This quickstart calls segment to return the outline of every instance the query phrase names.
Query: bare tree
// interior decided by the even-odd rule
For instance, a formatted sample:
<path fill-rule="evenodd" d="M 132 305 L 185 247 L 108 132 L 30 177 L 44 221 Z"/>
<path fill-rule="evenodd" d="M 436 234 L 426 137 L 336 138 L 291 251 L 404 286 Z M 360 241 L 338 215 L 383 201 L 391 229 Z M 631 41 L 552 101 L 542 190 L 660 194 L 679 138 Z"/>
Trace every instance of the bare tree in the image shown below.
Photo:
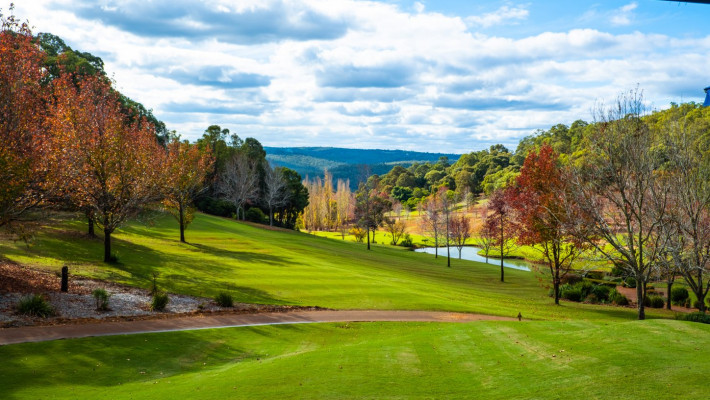
<path fill-rule="evenodd" d="M 265 169 L 265 180 L 264 203 L 269 207 L 269 218 L 270 226 L 273 226 L 273 209 L 285 205 L 288 201 L 288 194 L 286 190 L 287 186 L 283 176 L 282 169 L 276 167 L 272 168 L 267 165 Z"/>
<path fill-rule="evenodd" d="M 441 241 L 442 231 L 444 231 L 443 222 L 442 223 L 443 217 L 441 210 L 440 199 L 438 196 L 431 196 L 420 204 L 421 223 L 423 230 L 433 237 L 435 250 L 435 258 L 438 258 L 438 248 Z"/>
<path fill-rule="evenodd" d="M 466 245 L 466 243 L 471 236 L 470 218 L 464 214 L 461 214 L 450 219 L 449 227 L 450 237 L 458 251 L 459 255 L 459 259 L 461 259 L 462 248 Z"/>
<path fill-rule="evenodd" d="M 512 217 L 513 211 L 510 205 L 510 191 L 506 189 L 498 189 L 490 195 L 487 207 L 490 212 L 484 224 L 488 225 L 487 229 L 496 233 L 492 237 L 492 246 L 497 247 L 500 257 L 500 281 L 504 283 L 504 258 L 509 255 L 515 245 L 513 238 L 513 227 Z"/>
<path fill-rule="evenodd" d="M 237 219 L 239 219 L 239 214 L 241 210 L 242 221 L 244 218 L 244 212 L 243 208 L 245 204 L 258 198 L 258 191 L 259 179 L 256 168 L 255 162 L 249 159 L 245 154 L 237 153 L 226 164 L 223 172 L 219 177 L 216 188 L 221 197 L 233 203 L 237 210 Z"/>
<path fill-rule="evenodd" d="M 641 91 L 637 89 L 621 94 L 613 105 L 607 108 L 600 107 L 596 114 L 596 131 L 588 137 L 589 149 L 586 158 L 581 161 L 572 178 L 572 193 L 581 213 L 577 227 L 581 237 L 613 263 L 621 266 L 637 280 L 638 319 L 645 319 L 644 301 L 646 294 L 646 285 L 653 271 L 653 260 L 657 259 L 660 239 L 658 232 L 663 216 L 653 210 L 662 210 L 666 207 L 652 207 L 652 201 L 659 205 L 665 202 L 666 194 L 658 192 L 654 182 L 654 171 L 657 163 L 652 154 L 652 134 L 642 119 L 646 112 Z"/>
<path fill-rule="evenodd" d="M 489 221 L 488 214 L 488 207 L 481 207 L 481 219 L 482 223 L 480 227 L 477 232 L 477 235 L 474 240 L 475 244 L 483 251 L 487 264 L 488 263 L 489 255 L 493 245 L 496 235 L 495 226 L 487 221 Z"/>
<path fill-rule="evenodd" d="M 708 149 L 698 132 L 694 132 L 685 119 L 667 121 L 663 132 L 669 160 L 662 173 L 658 173 L 662 182 L 658 191 L 671 194 L 662 227 L 666 244 L 663 248 L 663 252 L 658 259 L 667 280 L 669 301 L 674 276 L 676 272 L 680 272 L 697 299 L 697 306 L 702 312 L 706 310 L 705 299 L 710 289 L 710 230 L 710 183 L 707 178 L 710 174 L 710 161 L 706 156 Z M 668 264 L 670 258 L 673 265 Z"/>

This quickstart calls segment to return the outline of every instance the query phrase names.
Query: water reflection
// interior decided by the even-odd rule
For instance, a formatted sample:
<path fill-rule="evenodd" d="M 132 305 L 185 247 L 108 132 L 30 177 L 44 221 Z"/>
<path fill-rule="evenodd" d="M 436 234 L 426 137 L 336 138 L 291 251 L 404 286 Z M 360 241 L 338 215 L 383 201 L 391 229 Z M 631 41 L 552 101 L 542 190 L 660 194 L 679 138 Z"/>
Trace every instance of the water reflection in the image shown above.
<path fill-rule="evenodd" d="M 469 246 L 462 248 L 461 257 L 463 259 L 485 263 L 486 261 L 485 257 L 479 255 L 480 248 Z M 504 259 L 504 267 L 520 270 L 530 271 L 529 264 L 527 261 L 519 259 Z M 431 254 L 435 254 L 435 248 L 431 247 L 426 247 L 414 250 L 418 252 Z M 500 266 L 500 259 L 489 257 L 488 264 Z M 452 258 L 458 258 L 458 250 L 454 247 L 450 248 Z M 438 250 L 439 256 L 443 256 L 446 257 L 446 248 L 441 246 Z"/>

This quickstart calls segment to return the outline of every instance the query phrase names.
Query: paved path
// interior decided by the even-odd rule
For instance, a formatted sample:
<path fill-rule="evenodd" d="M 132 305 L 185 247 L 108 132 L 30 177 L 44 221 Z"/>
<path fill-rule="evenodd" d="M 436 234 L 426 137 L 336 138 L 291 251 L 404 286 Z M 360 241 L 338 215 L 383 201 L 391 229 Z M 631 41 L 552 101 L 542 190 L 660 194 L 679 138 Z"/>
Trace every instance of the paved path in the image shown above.
<path fill-rule="evenodd" d="M 0 345 L 85 337 L 175 331 L 248 326 L 329 322 L 409 321 L 432 322 L 466 322 L 486 320 L 514 320 L 512 318 L 475 314 L 444 312 L 416 311 L 341 310 L 321 310 L 317 311 L 303 311 L 245 314 L 233 314 L 193 316 L 161 319 L 46 326 L 37 326 L 0 329 Z"/>

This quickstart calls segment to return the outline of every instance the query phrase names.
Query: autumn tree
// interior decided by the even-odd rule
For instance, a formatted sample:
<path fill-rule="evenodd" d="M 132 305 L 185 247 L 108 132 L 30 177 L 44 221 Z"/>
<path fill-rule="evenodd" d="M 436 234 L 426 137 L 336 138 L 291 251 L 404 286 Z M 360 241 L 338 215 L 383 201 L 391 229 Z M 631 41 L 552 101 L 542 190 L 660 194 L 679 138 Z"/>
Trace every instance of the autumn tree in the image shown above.
<path fill-rule="evenodd" d="M 474 243 L 480 248 L 484 255 L 487 265 L 489 257 L 496 235 L 495 227 L 491 219 L 488 218 L 489 211 L 486 206 L 480 209 L 480 217 L 481 223 L 476 231 L 477 234 L 474 238 Z"/>
<path fill-rule="evenodd" d="M 517 242 L 522 245 L 528 245 L 540 252 L 549 272 L 554 292 L 555 304 L 559 304 L 559 288 L 562 281 L 572 270 L 573 263 L 583 248 L 583 244 L 571 230 L 572 218 L 576 218 L 575 207 L 568 200 L 568 192 L 567 181 L 559 164 L 558 156 L 550 145 L 543 145 L 538 152 L 532 150 L 525 159 L 521 172 L 510 192 L 510 204 L 515 212 Z"/>
<path fill-rule="evenodd" d="M 152 129 L 148 124 L 128 121 L 120 105 L 117 92 L 111 88 L 111 82 L 100 76 L 86 76 L 75 85 L 70 74 L 53 81 L 54 99 L 50 106 L 51 154 L 55 174 L 53 180 L 60 182 L 64 188 L 64 193 L 79 209 L 89 209 L 93 219 L 104 231 L 104 261 L 109 262 L 114 259 L 111 253 L 111 235 L 122 223 L 135 214 L 147 203 L 158 199 L 160 192 L 160 176 L 165 151 L 158 145 Z"/>
<path fill-rule="evenodd" d="M 459 259 L 461 259 L 462 250 L 471 236 L 471 229 L 470 218 L 463 213 L 458 215 L 454 215 L 450 220 L 449 225 L 449 235 L 454 245 L 457 249 L 459 254 Z"/>
<path fill-rule="evenodd" d="M 571 178 L 573 199 L 580 212 L 577 225 L 577 235 L 593 247 L 613 264 L 620 266 L 637 281 L 638 319 L 645 319 L 644 299 L 646 295 L 646 285 L 654 271 L 654 262 L 661 248 L 658 244 L 662 237 L 659 233 L 665 207 L 657 205 L 666 201 L 667 193 L 661 192 L 655 184 L 655 172 L 659 162 L 653 153 L 653 135 L 642 119 L 645 114 L 645 107 L 640 90 L 632 90 L 619 96 L 612 106 L 599 109 L 596 113 L 595 131 L 587 137 L 587 150 L 582 158 L 576 161 L 577 167 Z"/>
<path fill-rule="evenodd" d="M 401 238 L 403 237 L 405 233 L 406 227 L 405 223 L 398 218 L 385 218 L 384 223 L 387 231 L 391 236 L 391 244 L 396 246 Z"/>
<path fill-rule="evenodd" d="M 32 33 L 26 23 L 20 23 L 11 15 L 6 17 L 0 12 L 0 183 L 0 226 L 7 224 L 21 216 L 24 212 L 42 202 L 45 194 L 47 150 L 45 137 L 46 99 L 46 90 L 40 83 L 47 74 L 42 64 L 43 56 L 33 41 Z"/>
<path fill-rule="evenodd" d="M 514 233 L 512 217 L 512 210 L 510 202 L 510 189 L 497 189 L 490 196 L 487 205 L 489 212 L 488 216 L 484 224 L 488 225 L 487 229 L 495 233 L 492 237 L 492 247 L 497 248 L 500 258 L 501 282 L 504 282 L 504 259 L 510 252 L 514 246 L 513 235 Z"/>
<path fill-rule="evenodd" d="M 375 230 L 384 223 L 385 213 L 391 209 L 391 205 L 390 201 L 382 196 L 378 191 L 378 183 L 377 179 L 369 179 L 365 182 L 362 182 L 356 194 L 355 217 L 360 225 L 365 228 L 367 236 L 367 247 L 370 251 L 370 232 Z M 373 241 L 374 239 L 374 231 L 373 233 Z"/>
<path fill-rule="evenodd" d="M 245 218 L 244 207 L 247 203 L 258 199 L 259 189 L 259 177 L 256 162 L 252 160 L 244 153 L 239 152 L 234 154 L 230 160 L 225 164 L 224 169 L 220 174 L 216 185 L 216 192 L 224 199 L 233 203 L 236 208 L 237 218 L 239 218 L 240 210 L 242 220 Z"/>
<path fill-rule="evenodd" d="M 171 214 L 175 217 L 179 224 L 181 242 L 185 242 L 185 230 L 194 218 L 193 200 L 207 189 L 206 177 L 212 167 L 213 160 L 209 147 L 202 151 L 196 145 L 192 145 L 185 141 L 180 141 L 176 139 L 167 144 L 167 150 L 166 171 L 164 187 L 164 203 Z"/>

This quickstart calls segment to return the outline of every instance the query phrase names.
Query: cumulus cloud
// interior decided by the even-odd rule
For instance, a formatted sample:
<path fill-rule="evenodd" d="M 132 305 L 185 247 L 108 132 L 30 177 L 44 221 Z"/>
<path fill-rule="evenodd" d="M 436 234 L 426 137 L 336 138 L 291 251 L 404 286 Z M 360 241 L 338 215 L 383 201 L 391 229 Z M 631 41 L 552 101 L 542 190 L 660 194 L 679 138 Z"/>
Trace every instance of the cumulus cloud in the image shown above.
<path fill-rule="evenodd" d="M 514 149 L 518 140 L 540 128 L 590 118 L 589 111 L 596 100 L 613 98 L 621 90 L 639 85 L 657 106 L 692 97 L 695 84 L 701 101 L 710 44 L 710 37 L 676 36 L 626 28 L 641 7 L 634 2 L 614 10 L 592 9 L 596 16 L 573 28 L 555 29 L 546 24 L 532 28 L 535 6 L 510 3 L 489 13 L 469 17 L 434 12 L 421 1 L 398 7 L 401 2 L 352 0 L 216 0 L 207 4 L 185 0 L 36 0 L 17 4 L 16 14 L 36 26 L 36 30 L 55 33 L 76 49 L 99 55 L 105 60 L 108 73 L 115 78 L 119 90 L 149 108 L 185 138 L 197 139 L 210 124 L 219 124 L 243 136 L 254 136 L 266 145 L 340 146 L 440 151 L 469 151 L 500 142 Z M 524 26 L 524 33 L 508 34 L 496 27 Z M 617 24 L 612 33 L 608 31 L 610 22 Z"/>
<path fill-rule="evenodd" d="M 524 7 L 518 7 L 502 6 L 496 11 L 478 16 L 467 16 L 465 21 L 473 27 L 487 28 L 493 26 L 513 22 L 518 22 L 527 18 L 530 12 Z"/>

